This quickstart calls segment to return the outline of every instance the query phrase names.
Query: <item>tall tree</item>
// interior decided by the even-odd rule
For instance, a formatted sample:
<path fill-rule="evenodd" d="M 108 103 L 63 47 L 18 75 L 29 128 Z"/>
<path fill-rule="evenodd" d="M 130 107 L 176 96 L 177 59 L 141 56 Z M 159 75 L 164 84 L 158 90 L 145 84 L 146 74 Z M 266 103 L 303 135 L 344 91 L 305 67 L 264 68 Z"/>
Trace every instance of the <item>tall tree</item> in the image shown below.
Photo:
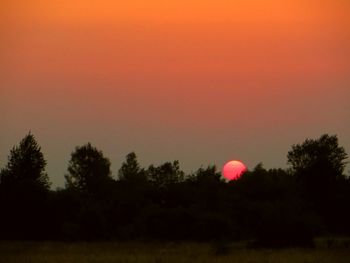
<path fill-rule="evenodd" d="M 23 185 L 28 188 L 32 187 L 39 188 L 44 190 L 48 190 L 50 186 L 49 179 L 45 169 L 47 163 L 35 138 L 30 132 L 20 141 L 19 146 L 14 146 L 10 152 L 7 165 L 1 172 L 0 177 L 0 182 L 3 187 L 15 187 L 19 185 Z"/>
<path fill-rule="evenodd" d="M 144 180 L 148 179 L 146 178 L 144 169 L 141 168 L 136 155 L 133 151 L 126 156 L 126 160 L 122 165 L 119 171 L 119 179 L 124 180 L 130 180 L 134 181 Z"/>
<path fill-rule="evenodd" d="M 47 203 L 50 185 L 47 173 L 45 172 L 46 162 L 40 147 L 32 134 L 30 132 L 21 140 L 18 146 L 14 146 L 10 152 L 7 165 L 1 172 L 0 183 L 0 205 L 1 209 L 0 226 L 0 238 L 9 239 L 24 239 L 28 238 L 33 239 L 42 238 L 46 238 L 49 232 L 50 222 L 48 219 L 47 207 Z"/>
<path fill-rule="evenodd" d="M 339 146 L 338 139 L 335 135 L 331 136 L 326 133 L 317 139 L 307 139 L 301 144 L 293 145 L 291 151 L 288 152 L 288 162 L 291 166 L 293 171 L 302 187 L 302 194 L 308 201 L 308 203 L 317 216 L 316 221 L 320 222 L 319 226 L 323 226 L 318 229 L 323 228 L 332 233 L 340 221 L 339 218 L 348 218 L 345 214 L 346 209 L 340 205 L 347 199 L 346 195 L 339 195 L 344 187 L 346 182 L 343 174 L 346 163 L 347 155 L 344 148 Z"/>
<path fill-rule="evenodd" d="M 76 189 L 83 192 L 93 192 L 100 191 L 107 183 L 112 181 L 110 166 L 111 164 L 108 158 L 104 157 L 103 153 L 89 143 L 80 147 L 76 147 L 75 151 L 71 155 L 71 159 L 68 166 L 68 173 L 65 177 L 66 181 L 66 187 Z"/>
<path fill-rule="evenodd" d="M 290 164 L 293 171 L 296 175 L 300 176 L 302 180 L 311 181 L 321 181 L 325 183 L 332 181 L 343 174 L 346 163 L 347 155 L 344 148 L 339 146 L 337 136 L 325 134 L 317 139 L 307 139 L 301 144 L 293 145 L 291 150 L 288 153 L 288 163 Z"/>

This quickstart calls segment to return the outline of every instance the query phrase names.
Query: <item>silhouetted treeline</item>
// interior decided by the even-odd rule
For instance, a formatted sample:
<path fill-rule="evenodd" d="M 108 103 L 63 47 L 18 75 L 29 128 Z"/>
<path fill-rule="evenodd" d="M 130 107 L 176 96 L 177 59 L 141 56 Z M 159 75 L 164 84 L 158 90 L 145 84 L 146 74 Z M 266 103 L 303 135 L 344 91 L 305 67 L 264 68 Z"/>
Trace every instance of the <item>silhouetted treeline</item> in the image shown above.
<path fill-rule="evenodd" d="M 237 181 L 226 182 L 214 166 L 202 167 L 192 174 L 185 174 L 181 169 L 178 161 L 164 163 L 158 166 L 141 167 L 135 153 L 128 154 L 116 177 L 111 177 L 110 160 L 89 143 L 75 149 L 68 164 L 65 189 L 50 190 L 49 176 L 45 173 L 46 161 L 37 142 L 32 134 L 28 134 L 20 143 L 11 150 L 7 164 L 0 172 L 0 239 L 59 240 L 77 241 L 82 240 L 128 240 L 132 239 L 212 241 L 217 240 L 252 240 L 256 245 L 267 246 L 283 246 L 294 245 L 311 246 L 313 237 L 323 235 L 350 235 L 350 180 L 344 174 L 347 155 L 343 147 L 339 147 L 337 137 L 326 134 L 315 140 L 307 139 L 301 144 L 293 145 L 287 156 L 290 169 L 266 169 L 259 163 L 252 171 L 248 171 Z"/>

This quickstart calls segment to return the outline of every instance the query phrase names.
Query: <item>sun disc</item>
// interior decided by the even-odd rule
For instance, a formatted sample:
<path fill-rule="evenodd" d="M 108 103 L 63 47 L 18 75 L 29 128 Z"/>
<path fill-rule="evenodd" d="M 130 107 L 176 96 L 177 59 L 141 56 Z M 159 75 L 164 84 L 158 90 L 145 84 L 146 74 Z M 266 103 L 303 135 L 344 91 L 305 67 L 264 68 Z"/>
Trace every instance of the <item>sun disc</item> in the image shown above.
<path fill-rule="evenodd" d="M 234 160 L 226 163 L 223 168 L 222 173 L 225 178 L 230 181 L 239 179 L 242 175 L 247 169 L 245 165 L 241 162 L 236 160 Z"/>

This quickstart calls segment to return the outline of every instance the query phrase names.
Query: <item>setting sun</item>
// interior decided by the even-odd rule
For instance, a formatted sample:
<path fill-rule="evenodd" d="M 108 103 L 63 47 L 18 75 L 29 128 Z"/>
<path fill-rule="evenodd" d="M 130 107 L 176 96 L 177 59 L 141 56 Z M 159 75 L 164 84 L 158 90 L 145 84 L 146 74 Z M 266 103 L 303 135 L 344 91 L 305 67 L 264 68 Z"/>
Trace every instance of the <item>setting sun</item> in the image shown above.
<path fill-rule="evenodd" d="M 228 180 L 235 180 L 239 179 L 242 175 L 247 169 L 245 165 L 242 162 L 238 161 L 229 161 L 224 165 L 223 170 L 222 172 L 224 177 Z"/>

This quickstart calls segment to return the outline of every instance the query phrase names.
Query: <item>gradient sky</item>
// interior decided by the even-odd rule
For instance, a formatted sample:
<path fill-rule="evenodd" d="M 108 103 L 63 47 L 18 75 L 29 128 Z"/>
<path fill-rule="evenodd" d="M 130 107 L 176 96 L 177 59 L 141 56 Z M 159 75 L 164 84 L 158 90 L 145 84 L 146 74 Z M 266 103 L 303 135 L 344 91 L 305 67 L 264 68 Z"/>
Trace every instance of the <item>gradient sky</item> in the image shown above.
<path fill-rule="evenodd" d="M 30 130 L 36 136 L 48 161 L 47 169 L 54 186 L 63 186 L 67 163 L 75 146 L 89 142 L 101 149 L 112 162 L 115 175 L 126 154 L 135 150 L 142 165 L 156 164 L 177 159 L 187 173 L 203 165 L 216 164 L 220 169 L 227 160 L 240 159 L 251 169 L 260 161 L 268 168 L 286 167 L 286 154 L 292 144 L 302 142 L 306 137 L 315 138 L 324 133 L 337 134 L 341 144 L 350 154 L 350 0 L 303 1 L 257 0 L 146 0 L 111 1 L 103 0 L 1 0 L 0 5 L 0 115 L 1 119 L 0 166 L 5 166 L 10 149 Z"/>

